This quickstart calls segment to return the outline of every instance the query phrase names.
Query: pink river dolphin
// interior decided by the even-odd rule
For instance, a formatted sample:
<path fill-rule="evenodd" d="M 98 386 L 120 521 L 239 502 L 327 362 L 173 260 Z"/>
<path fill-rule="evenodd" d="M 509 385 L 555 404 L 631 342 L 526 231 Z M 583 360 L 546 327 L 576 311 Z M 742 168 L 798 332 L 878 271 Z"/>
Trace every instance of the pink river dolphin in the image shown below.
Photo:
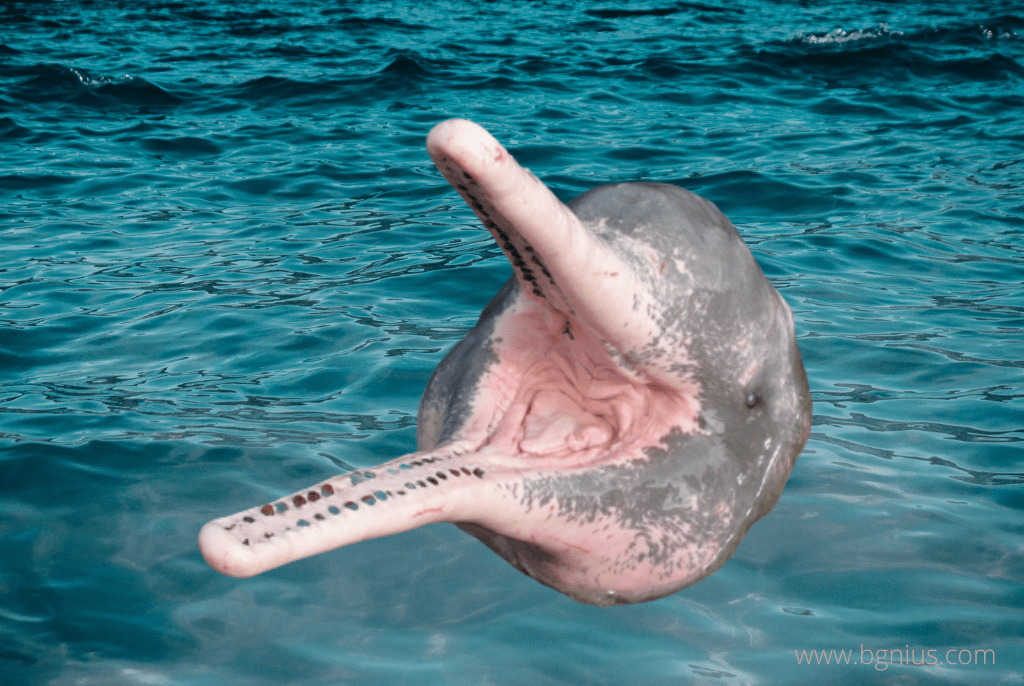
<path fill-rule="evenodd" d="M 810 432 L 811 399 L 788 305 L 770 284 L 732 224 L 711 202 L 676 186 L 656 183 L 624 183 L 595 187 L 565 205 L 482 128 L 467 120 L 448 120 L 431 130 L 426 146 L 437 167 L 488 228 L 514 268 L 514 275 L 484 309 L 477 324 L 438 365 L 419 403 L 416 452 L 381 465 L 339 475 L 287 497 L 205 524 L 198 539 L 202 554 L 211 567 L 230 576 L 247 577 L 328 550 L 438 522 L 451 522 L 473 535 L 523 573 L 579 601 L 599 605 L 644 602 L 668 595 L 713 573 L 729 558 L 753 523 L 772 509 Z"/>

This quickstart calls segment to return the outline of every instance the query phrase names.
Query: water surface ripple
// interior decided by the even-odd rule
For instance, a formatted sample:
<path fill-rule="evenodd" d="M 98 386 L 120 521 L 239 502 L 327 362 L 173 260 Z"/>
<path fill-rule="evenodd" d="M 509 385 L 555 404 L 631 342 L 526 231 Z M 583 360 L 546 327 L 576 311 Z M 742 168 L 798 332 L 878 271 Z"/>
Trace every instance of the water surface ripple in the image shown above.
<path fill-rule="evenodd" d="M 1024 677 L 1024 190 L 1024 14 L 1019 3 L 605 0 L 600 2 L 365 2 L 6 2 L 0 9 L 0 682 L 6 684 L 740 684 L 1011 684 Z M 581 606 L 517 574 L 480 544 L 444 525 L 354 546 L 244 581 L 218 576 L 199 557 L 195 537 L 202 523 L 351 468 L 372 465 L 414 449 L 416 404 L 428 377 L 511 272 L 499 250 L 431 164 L 423 145 L 429 128 L 452 115 L 480 122 L 564 200 L 601 183 L 642 180 L 675 183 L 713 200 L 732 219 L 793 311 L 815 402 L 813 434 L 779 504 L 716 575 L 665 600 L 607 610 Z M 847 651 L 848 664 L 798 664 L 799 651 Z"/>

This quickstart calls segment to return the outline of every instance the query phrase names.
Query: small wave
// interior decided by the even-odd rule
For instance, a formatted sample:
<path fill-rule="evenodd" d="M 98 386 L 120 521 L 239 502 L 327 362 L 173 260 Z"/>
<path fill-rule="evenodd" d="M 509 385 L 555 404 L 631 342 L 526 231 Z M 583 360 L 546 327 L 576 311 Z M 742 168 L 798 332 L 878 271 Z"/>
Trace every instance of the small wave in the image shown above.
<path fill-rule="evenodd" d="M 30 77 L 11 89 L 11 93 L 26 101 L 39 103 L 59 101 L 68 102 L 92 108 L 105 108 L 121 106 L 142 107 L 171 107 L 181 103 L 182 99 L 146 79 L 128 74 L 114 75 L 93 72 L 85 69 L 57 64 L 39 64 L 26 70 Z"/>
<path fill-rule="evenodd" d="M 982 38 L 987 39 L 1001 39 L 1018 38 L 1018 32 L 1004 29 L 1003 31 L 998 28 L 993 29 L 982 25 L 979 28 Z"/>
<path fill-rule="evenodd" d="M 904 36 L 903 31 L 892 31 L 886 23 L 880 23 L 877 29 L 858 30 L 851 32 L 838 28 L 824 35 L 807 34 L 799 33 L 798 38 L 804 42 L 812 45 L 829 44 L 840 44 L 858 40 L 879 38 L 891 35 L 898 36 Z"/>
<path fill-rule="evenodd" d="M 613 19 L 643 17 L 651 16 L 662 17 L 688 11 L 706 13 L 723 13 L 727 12 L 743 14 L 744 10 L 740 8 L 720 7 L 701 3 L 677 2 L 674 6 L 658 8 L 637 9 L 621 8 L 587 9 L 583 14 L 603 19 Z"/>
<path fill-rule="evenodd" d="M 148 151 L 159 154 L 168 154 L 183 157 L 209 156 L 221 154 L 223 150 L 216 144 L 204 138 L 183 136 L 168 138 L 151 138 L 140 140 L 140 145 Z"/>
<path fill-rule="evenodd" d="M 106 75 L 101 74 L 97 75 L 83 69 L 77 69 L 72 67 L 68 69 L 69 74 L 78 80 L 82 85 L 89 86 L 101 86 L 109 84 L 125 83 L 134 81 L 134 77 L 128 74 L 124 74 L 116 76 Z"/>
<path fill-rule="evenodd" d="M 25 138 L 32 135 L 32 131 L 20 125 L 13 119 L 9 117 L 4 117 L 0 119 L 0 139 L 8 139 Z"/>

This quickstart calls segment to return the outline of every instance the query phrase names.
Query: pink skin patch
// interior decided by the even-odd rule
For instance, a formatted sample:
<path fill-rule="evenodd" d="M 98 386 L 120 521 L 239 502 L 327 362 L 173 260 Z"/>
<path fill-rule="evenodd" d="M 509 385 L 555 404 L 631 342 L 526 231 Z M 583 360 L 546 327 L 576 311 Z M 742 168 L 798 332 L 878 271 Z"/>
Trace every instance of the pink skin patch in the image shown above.
<path fill-rule="evenodd" d="M 341 475 L 286 498 L 210 522 L 200 531 L 199 546 L 209 565 L 228 575 L 246 577 L 327 550 L 437 522 L 455 522 L 526 574 L 580 601 L 602 605 L 655 599 L 701 579 L 724 563 L 752 523 L 772 507 L 810 430 L 810 400 L 787 306 L 766 281 L 733 227 L 711 204 L 675 187 L 635 184 L 611 187 L 570 210 L 479 126 L 455 119 L 434 127 L 427 148 L 439 169 L 490 230 L 512 264 L 516 277 L 489 305 L 476 328 L 440 364 L 420 403 L 417 451 L 381 466 Z M 661 210 L 637 222 L 628 213 L 650 206 Z M 605 203 L 624 194 L 626 219 L 618 218 L 619 202 Z M 676 217 L 662 230 L 657 223 L 665 216 Z"/>
<path fill-rule="evenodd" d="M 484 445 L 502 455 L 527 459 L 519 463 L 525 468 L 544 468 L 545 464 L 563 469 L 582 468 L 597 460 L 641 458 L 643 446 L 653 446 L 673 428 L 688 433 L 695 431 L 699 404 L 696 398 L 667 388 L 655 380 L 639 381 L 624 375 L 592 333 L 583 327 L 575 327 L 571 341 L 563 332 L 563 321 L 554 317 L 546 305 L 525 297 L 503 313 L 491 338 L 492 350 L 501 361 L 483 376 L 474 404 L 490 421 L 485 427 L 470 422 L 460 436 L 472 445 Z"/>

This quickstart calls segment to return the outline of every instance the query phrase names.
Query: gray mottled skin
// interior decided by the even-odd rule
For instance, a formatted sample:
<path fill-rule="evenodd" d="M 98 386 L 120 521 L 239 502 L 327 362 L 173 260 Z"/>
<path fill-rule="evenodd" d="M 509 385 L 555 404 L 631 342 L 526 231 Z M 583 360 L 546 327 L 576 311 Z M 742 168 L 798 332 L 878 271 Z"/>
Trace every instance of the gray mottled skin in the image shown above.
<path fill-rule="evenodd" d="M 484 309 L 475 327 L 449 353 L 436 368 L 423 394 L 419 405 L 417 426 L 417 445 L 420 450 L 430 450 L 452 440 L 472 412 L 471 404 L 478 381 L 490 365 L 501 361 L 490 348 L 490 340 L 494 327 L 495 320 L 520 293 L 515 277 L 509 279 Z"/>
<path fill-rule="evenodd" d="M 702 576 L 715 572 L 731 555 L 753 523 L 769 512 L 780 496 L 787 474 L 807 439 L 812 403 L 796 341 L 766 304 L 782 300 L 761 271 L 733 225 L 712 203 L 682 188 L 658 183 L 626 183 L 597 187 L 573 199 L 567 206 L 588 226 L 600 226 L 599 237 L 614 245 L 622 236 L 639 240 L 668 256 L 685 244 L 684 271 L 668 260 L 661 278 L 650 283 L 664 309 L 658 315 L 663 337 L 631 361 L 637 366 L 663 354 L 686 337 L 693 363 L 678 371 L 691 375 L 701 384 L 701 434 L 671 433 L 661 438 L 661 447 L 647 447 L 645 460 L 526 479 L 518 498 L 526 509 L 556 503 L 559 515 L 570 521 L 592 522 L 601 517 L 613 518 L 636 533 L 639 562 L 648 555 L 661 565 L 672 565 L 670 551 L 694 537 L 721 539 L 719 553 Z M 470 415 L 469 404 L 478 380 L 489 365 L 501 362 L 489 349 L 495 321 L 523 291 L 513 276 L 488 304 L 475 327 L 437 367 L 420 402 L 418 446 L 422 452 L 452 441 Z M 504 536 L 473 523 L 459 523 L 460 528 L 481 540 L 515 567 L 545 583 L 544 564 L 558 564 L 548 552 L 528 542 Z M 772 334 L 772 350 L 758 375 L 739 390 L 731 383 L 733 359 L 721 351 L 752 324 Z M 652 597 L 611 597 L 550 585 L 585 602 L 608 604 L 646 600 Z M 725 525 L 715 514 L 715 504 L 724 500 L 737 514 Z M 794 399 L 776 398 L 788 392 Z M 620 254 L 636 259 L 627 249 Z"/>

